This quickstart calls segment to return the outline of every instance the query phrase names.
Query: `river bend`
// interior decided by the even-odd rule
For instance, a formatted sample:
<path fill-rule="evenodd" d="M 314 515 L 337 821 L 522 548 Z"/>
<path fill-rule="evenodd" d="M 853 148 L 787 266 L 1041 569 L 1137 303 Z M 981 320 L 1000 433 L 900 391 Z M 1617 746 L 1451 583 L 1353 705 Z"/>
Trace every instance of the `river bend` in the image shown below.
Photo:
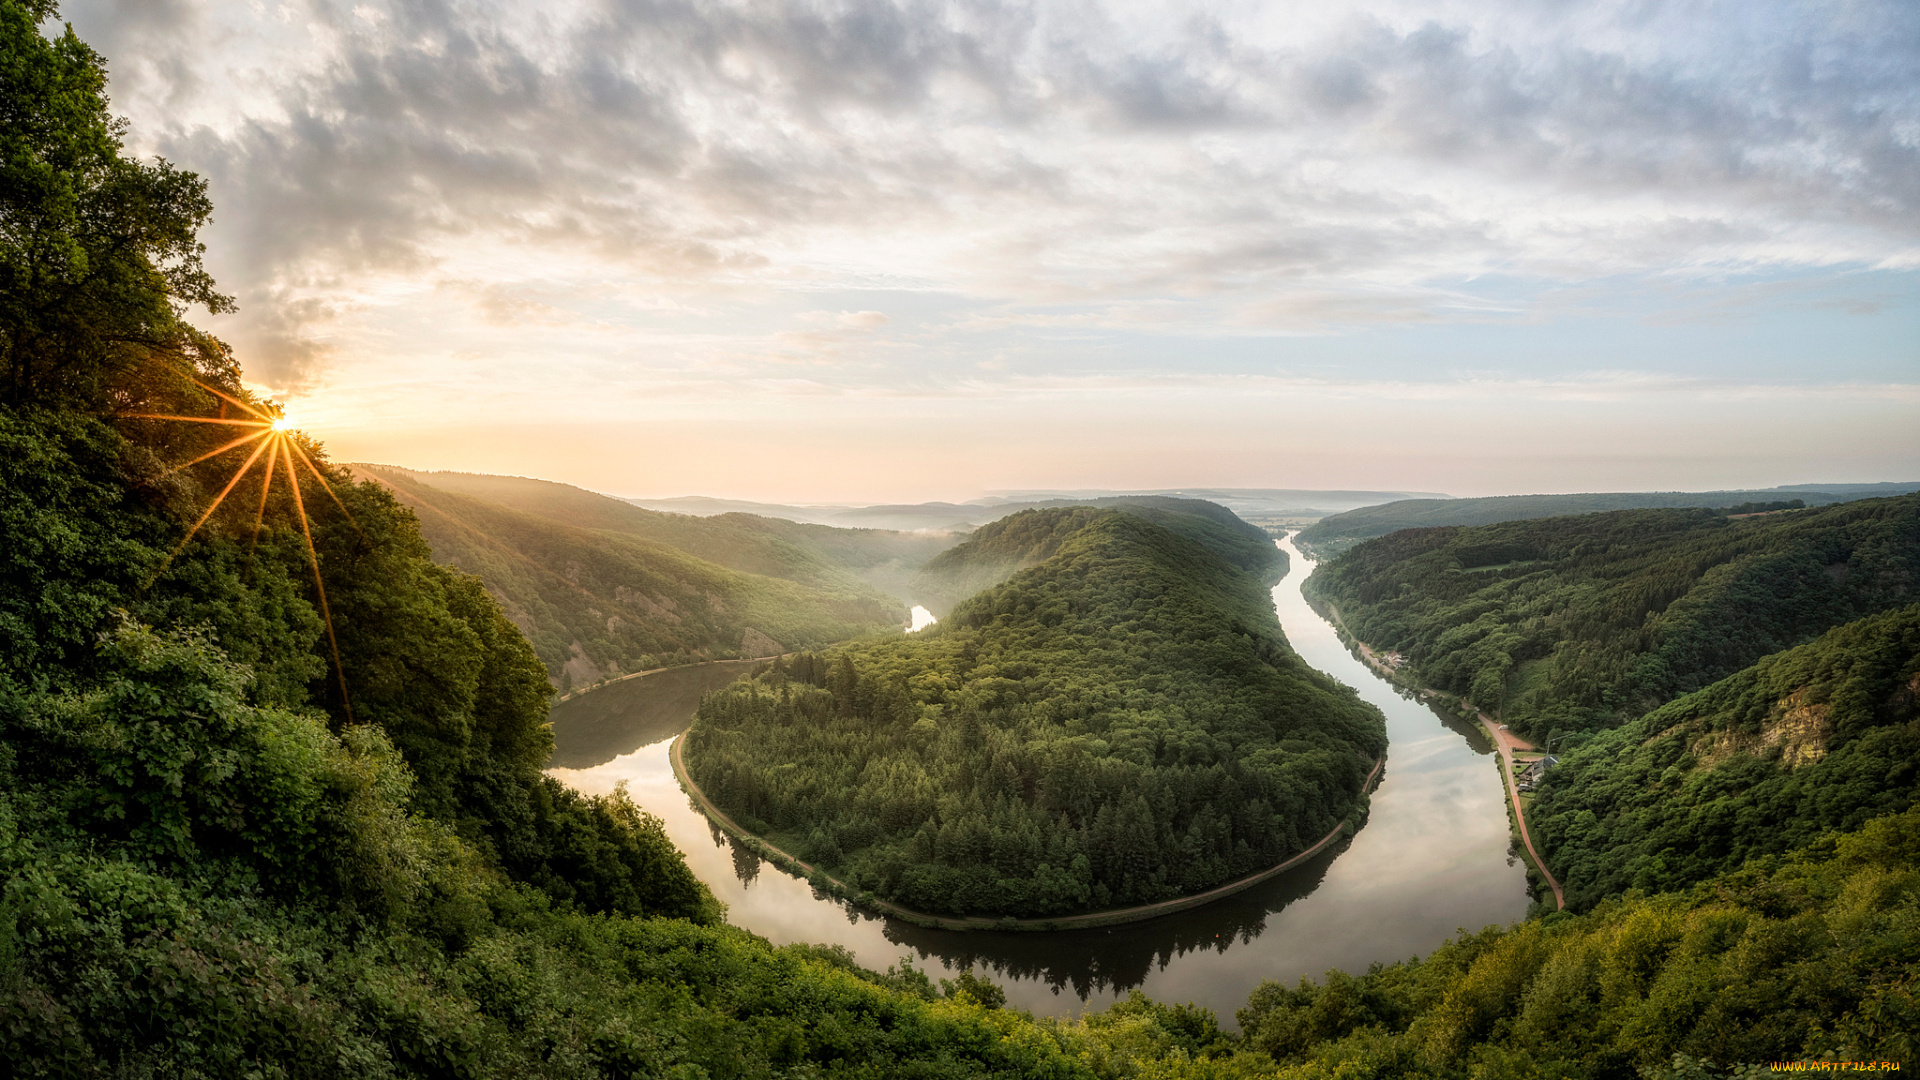
<path fill-rule="evenodd" d="M 667 759 L 668 744 L 686 725 L 701 695 L 741 675 L 751 661 L 672 669 L 610 686 L 559 704 L 553 711 L 556 751 L 551 774 L 587 793 L 607 792 L 623 781 L 635 802 L 658 816 L 694 871 L 729 908 L 729 921 L 778 943 L 819 942 L 845 946 L 866 966 L 882 970 L 906 955 L 937 978 L 975 964 L 1006 987 L 1010 1003 L 1044 1014 L 1067 1015 L 1104 1007 L 1136 987 L 1158 1000 L 1211 1007 L 1226 1025 L 1263 978 L 1292 983 L 1335 967 L 1352 971 L 1425 953 L 1459 930 L 1521 919 L 1528 905 L 1524 869 L 1513 856 L 1503 794 L 1491 746 L 1480 729 L 1435 710 L 1375 674 L 1343 647 L 1332 627 L 1309 608 L 1298 587 L 1312 565 L 1287 541 L 1280 542 L 1294 568 L 1271 593 L 1287 639 L 1306 662 L 1354 687 L 1385 714 L 1390 745 L 1383 779 L 1372 797 L 1370 819 L 1355 837 L 1252 889 L 1201 908 L 1114 928 L 1047 933 L 932 930 L 859 911 L 762 861 L 711 826 L 679 788 Z"/>

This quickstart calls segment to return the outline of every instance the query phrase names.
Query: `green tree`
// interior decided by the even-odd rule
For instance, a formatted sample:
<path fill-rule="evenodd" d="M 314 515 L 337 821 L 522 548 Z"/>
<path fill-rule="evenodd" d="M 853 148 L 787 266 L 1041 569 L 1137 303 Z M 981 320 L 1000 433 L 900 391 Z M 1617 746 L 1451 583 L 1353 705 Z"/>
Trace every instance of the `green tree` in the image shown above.
<path fill-rule="evenodd" d="M 122 155 L 123 122 L 109 113 L 104 60 L 67 28 L 50 41 L 37 28 L 57 12 L 52 0 L 0 0 L 0 380 L 7 401 L 102 408 L 143 380 L 176 381 L 182 373 L 231 378 L 235 368 L 225 347 L 184 321 L 185 305 L 198 304 L 217 314 L 233 307 L 204 269 L 197 234 L 212 212 L 204 180 L 162 161 L 147 165 Z"/>

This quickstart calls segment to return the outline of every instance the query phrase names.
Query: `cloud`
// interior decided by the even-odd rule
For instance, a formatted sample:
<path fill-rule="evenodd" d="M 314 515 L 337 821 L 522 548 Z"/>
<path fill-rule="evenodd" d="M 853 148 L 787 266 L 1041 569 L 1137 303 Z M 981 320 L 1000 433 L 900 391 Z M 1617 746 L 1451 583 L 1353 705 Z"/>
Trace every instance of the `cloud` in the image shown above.
<path fill-rule="evenodd" d="M 142 144 L 210 177 L 217 204 L 213 260 L 244 307 L 234 335 L 269 382 L 298 383 L 329 361 L 340 319 L 396 280 L 487 281 L 486 319 L 524 321 L 568 304 L 510 300 L 526 277 L 595 276 L 676 286 L 803 290 L 885 287 L 937 291 L 1010 309 L 1068 303 L 1116 313 L 1204 300 L 1214 325 L 1260 330 L 1484 318 L 1484 305 L 1449 300 L 1459 283 L 1492 273 L 1559 281 L 1802 267 L 1914 264 L 1920 255 L 1920 11 L 1903 0 L 1734 6 L 1703 2 L 1365 4 L 1308 13 L 1221 4 L 1170 9 L 997 0 L 583 0 L 531 6 L 479 0 L 92 1 L 68 13 L 114 62 L 116 103 L 133 114 Z"/>
<path fill-rule="evenodd" d="M 888 323 L 891 319 L 882 312 L 874 310 L 856 311 L 813 311 L 803 312 L 798 316 L 799 322 L 836 327 L 845 330 L 869 330 Z"/>

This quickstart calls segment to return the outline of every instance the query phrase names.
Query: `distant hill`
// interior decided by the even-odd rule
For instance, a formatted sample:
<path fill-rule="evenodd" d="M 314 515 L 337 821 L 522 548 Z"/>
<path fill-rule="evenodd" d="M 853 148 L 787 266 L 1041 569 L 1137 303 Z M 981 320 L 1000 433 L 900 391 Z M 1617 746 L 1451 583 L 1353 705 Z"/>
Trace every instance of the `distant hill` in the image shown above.
<path fill-rule="evenodd" d="M 1202 500 L 1221 505 L 1244 517 L 1287 514 L 1319 517 L 1365 506 L 1412 499 L 1448 500 L 1453 496 L 1432 492 L 1253 488 L 1196 488 L 1128 490 L 1027 490 L 994 492 L 992 500 L 1017 505 L 1046 505 L 1064 500 L 1080 502 L 1105 498 L 1163 496 Z"/>
<path fill-rule="evenodd" d="M 922 567 L 909 586 L 910 597 L 941 617 L 965 599 L 1053 556 L 1064 542 L 1105 510 L 1119 509 L 1151 521 L 1199 543 L 1242 570 L 1278 577 L 1286 571 L 1285 557 L 1259 528 L 1249 525 L 1224 507 L 1200 500 L 1153 496 L 1093 499 L 1066 506 L 1022 510 L 984 526 L 958 546 L 945 551 Z"/>
<path fill-rule="evenodd" d="M 1730 675 L 1774 652 L 1804 644 L 1837 625 L 1920 600 L 1920 493 L 1737 518 L 1701 509 L 1632 510 L 1477 526 L 1408 530 L 1365 542 L 1319 567 L 1304 585 L 1310 601 L 1335 612 L 1353 635 L 1372 646 L 1404 653 L 1416 682 L 1458 695 L 1534 737 L 1613 726 Z"/>
<path fill-rule="evenodd" d="M 698 660 L 770 655 L 798 648 L 812 648 L 905 625 L 905 605 L 860 580 L 847 562 L 875 564 L 885 554 L 911 560 L 939 541 L 912 537 L 891 548 L 886 537 L 813 537 L 786 521 L 677 518 L 650 512 L 564 485 L 500 477 L 419 473 L 383 466 L 355 466 L 360 475 L 380 481 L 414 511 L 437 561 L 478 575 L 528 640 L 562 693 L 615 675 Z"/>
<path fill-rule="evenodd" d="M 694 496 L 659 499 L 625 499 L 636 506 L 666 512 L 704 516 L 741 512 L 831 526 L 907 530 L 968 531 L 1017 512 L 1030 509 L 1093 504 L 1117 498 L 1169 497 L 1212 502 L 1247 518 L 1279 517 L 1310 520 L 1348 509 L 1408 498 L 1450 498 L 1436 493 L 1338 490 L 1196 488 L 1119 491 L 1099 489 L 1003 492 L 965 503 L 938 502 L 860 506 L 786 505 Z"/>
<path fill-rule="evenodd" d="M 1765 854 L 1781 854 L 1815 841 L 1824 829 L 1856 829 L 1871 818 L 1908 809 L 1920 792 L 1920 603 L 1843 625 L 1809 644 L 1777 654 L 1616 730 L 1600 733 L 1563 756 L 1560 766 L 1550 771 L 1528 815 L 1576 911 L 1632 888 L 1655 892 L 1683 889 Z"/>
<path fill-rule="evenodd" d="M 1476 525 L 1617 510 L 1690 507 L 1727 508 L 1753 504 L 1754 509 L 1781 506 L 1796 499 L 1808 507 L 1920 491 L 1920 482 L 1904 483 L 1796 485 L 1760 490 L 1520 495 L 1460 499 L 1406 499 L 1336 513 L 1304 528 L 1295 539 L 1302 550 L 1322 559 L 1335 556 L 1363 540 L 1386 535 L 1401 529 L 1459 525 Z"/>
<path fill-rule="evenodd" d="M 843 528 L 864 528 L 903 531 L 966 532 L 999 515 L 977 505 L 934 502 L 915 504 L 860 506 L 777 504 L 696 496 L 666 498 L 631 498 L 622 500 L 634 506 L 667 513 L 708 517 L 731 513 L 744 513 L 796 522 Z"/>
<path fill-rule="evenodd" d="M 832 527 L 731 510 L 702 516 L 646 509 L 631 502 L 559 483 L 528 478 L 454 472 L 420 472 L 389 466 L 367 466 L 384 475 L 403 475 L 440 490 L 470 496 L 581 528 L 613 531 L 651 540 L 732 569 L 790 579 L 808 585 L 848 588 L 860 580 L 891 594 L 923 563 L 962 538 L 956 534 L 899 532 L 881 528 Z"/>

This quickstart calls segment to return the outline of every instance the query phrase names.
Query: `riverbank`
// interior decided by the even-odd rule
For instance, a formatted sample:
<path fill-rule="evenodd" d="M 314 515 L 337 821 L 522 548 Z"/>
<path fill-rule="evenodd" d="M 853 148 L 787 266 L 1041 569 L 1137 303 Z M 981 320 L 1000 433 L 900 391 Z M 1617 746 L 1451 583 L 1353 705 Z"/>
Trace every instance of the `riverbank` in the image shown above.
<path fill-rule="evenodd" d="M 1565 910 L 1564 890 L 1548 868 L 1545 860 L 1531 839 L 1525 816 L 1525 808 L 1514 774 L 1513 751 L 1532 751 L 1538 749 L 1517 736 L 1483 712 L 1475 710 L 1472 714 L 1493 741 L 1499 761 L 1499 768 L 1510 811 L 1510 827 L 1528 857 L 1529 868 L 1554 895 L 1557 910 Z M 1419 685 L 1404 675 L 1397 665 L 1388 663 L 1369 646 L 1352 635 L 1345 625 L 1336 606 L 1309 600 L 1312 607 L 1334 627 L 1342 641 L 1350 645 L 1366 664 L 1389 682 L 1404 687 L 1430 699 L 1458 701 L 1433 689 Z"/>
<path fill-rule="evenodd" d="M 1200 907 L 1254 887 L 1306 862 L 1338 840 L 1354 835 L 1364 824 L 1368 809 L 1366 800 L 1378 783 L 1386 758 L 1381 754 L 1363 784 L 1360 806 L 1313 845 L 1273 867 L 1199 893 L 1152 904 L 1073 915 L 1027 919 L 943 916 L 911 909 L 854 888 L 746 830 L 712 802 L 691 778 L 681 758 L 685 732 L 673 739 L 668 756 L 675 778 L 702 813 L 715 825 L 774 865 L 803 877 L 820 889 L 857 906 L 923 927 L 954 930 L 1047 931 L 1100 928 L 1137 922 Z"/>

